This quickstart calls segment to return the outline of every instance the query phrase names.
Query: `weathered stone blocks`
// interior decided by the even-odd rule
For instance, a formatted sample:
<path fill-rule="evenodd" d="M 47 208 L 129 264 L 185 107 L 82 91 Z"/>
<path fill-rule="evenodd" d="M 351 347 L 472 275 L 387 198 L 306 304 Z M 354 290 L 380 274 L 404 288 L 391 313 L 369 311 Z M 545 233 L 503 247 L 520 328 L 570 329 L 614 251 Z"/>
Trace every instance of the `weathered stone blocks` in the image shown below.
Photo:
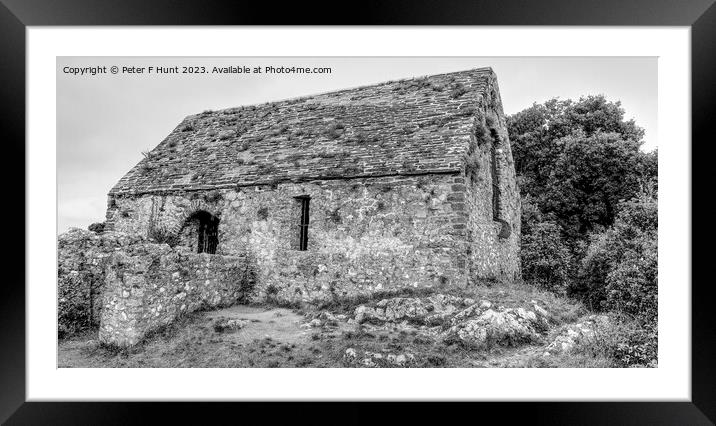
<path fill-rule="evenodd" d="M 184 250 L 172 250 L 169 246 L 150 243 L 113 253 L 108 263 L 106 273 L 106 290 L 103 296 L 103 307 L 99 331 L 99 339 L 101 343 L 122 346 L 130 346 L 138 343 L 148 334 L 169 324 L 188 312 L 232 305 L 248 295 L 252 290 L 253 284 L 245 258 L 191 253 Z"/>
<path fill-rule="evenodd" d="M 101 234 L 81 229 L 73 228 L 58 237 L 58 331 L 61 335 L 80 331 L 98 326 L 103 305 L 101 299 L 105 286 L 105 271 L 106 265 L 112 253 L 123 248 L 146 241 L 142 236 L 110 232 Z"/>

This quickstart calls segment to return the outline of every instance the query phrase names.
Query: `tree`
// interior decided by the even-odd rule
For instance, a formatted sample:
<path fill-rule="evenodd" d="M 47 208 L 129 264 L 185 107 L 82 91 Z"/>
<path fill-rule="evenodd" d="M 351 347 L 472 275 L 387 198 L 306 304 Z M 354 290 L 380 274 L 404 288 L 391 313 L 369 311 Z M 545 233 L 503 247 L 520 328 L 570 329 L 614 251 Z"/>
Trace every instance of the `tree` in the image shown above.
<path fill-rule="evenodd" d="M 577 101 L 552 99 L 542 104 L 536 104 L 508 118 L 508 126 L 519 184 L 523 196 L 530 195 L 541 212 L 552 217 L 562 228 L 569 245 L 573 248 L 584 242 L 590 233 L 613 224 L 616 204 L 621 199 L 629 199 L 643 191 L 645 186 L 654 186 L 656 182 L 656 154 L 641 152 L 644 131 L 631 120 L 624 120 L 624 111 L 620 103 L 608 101 L 603 95 L 582 97 Z"/>
<path fill-rule="evenodd" d="M 543 189 L 539 207 L 545 212 L 553 212 L 570 239 L 580 238 L 597 229 L 602 229 L 614 223 L 616 206 L 619 201 L 632 198 L 639 193 L 644 177 L 643 157 L 639 150 L 639 143 L 629 139 L 623 139 L 620 134 L 596 132 L 589 136 L 578 130 L 554 142 L 561 147 L 561 153 L 551 169 L 548 186 Z"/>

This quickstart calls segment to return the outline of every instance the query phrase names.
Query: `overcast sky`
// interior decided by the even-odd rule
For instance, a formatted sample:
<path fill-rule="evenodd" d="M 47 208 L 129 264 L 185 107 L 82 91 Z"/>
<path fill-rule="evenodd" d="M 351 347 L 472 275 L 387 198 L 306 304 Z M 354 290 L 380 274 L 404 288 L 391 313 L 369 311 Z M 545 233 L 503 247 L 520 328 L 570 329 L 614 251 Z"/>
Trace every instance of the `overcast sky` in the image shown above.
<path fill-rule="evenodd" d="M 260 103 L 392 80 L 490 66 L 497 73 L 505 114 L 511 114 L 554 97 L 575 99 L 588 94 L 605 94 L 609 100 L 620 100 L 628 118 L 633 118 L 646 132 L 644 149 L 650 150 L 656 147 L 657 117 L 657 59 L 628 57 L 482 58 L 223 58 L 175 58 L 59 57 L 57 61 L 57 144 L 58 232 L 64 232 L 69 227 L 87 227 L 90 223 L 104 221 L 106 195 L 117 180 L 141 159 L 141 152 L 153 148 L 186 116 L 204 111 Z M 262 66 L 332 67 L 331 74 L 180 74 L 176 75 L 138 74 L 75 75 L 64 73 L 65 67 L 106 66 L 108 71 L 113 64 L 119 67 L 196 66 Z"/>

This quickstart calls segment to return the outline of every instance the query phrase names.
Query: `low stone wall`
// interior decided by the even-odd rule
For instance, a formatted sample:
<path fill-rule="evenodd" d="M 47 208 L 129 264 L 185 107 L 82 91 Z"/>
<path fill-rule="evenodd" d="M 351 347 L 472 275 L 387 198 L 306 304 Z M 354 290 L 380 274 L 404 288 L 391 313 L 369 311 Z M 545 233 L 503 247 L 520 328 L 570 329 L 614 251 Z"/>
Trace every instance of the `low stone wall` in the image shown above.
<path fill-rule="evenodd" d="M 64 335 L 96 327 L 99 323 L 102 307 L 101 297 L 105 283 L 105 268 L 110 257 L 114 252 L 146 241 L 143 237 L 111 232 L 100 234 L 85 230 L 74 228 L 58 236 L 58 331 L 60 335 Z"/>
<path fill-rule="evenodd" d="M 148 243 L 117 251 L 111 257 L 107 265 L 105 289 L 99 334 L 99 342 L 120 346 L 129 346 L 139 343 L 146 335 L 171 323 L 188 312 L 231 305 L 248 296 L 254 286 L 253 269 L 244 256 L 226 256 L 190 253 L 184 250 L 173 250 L 168 245 Z"/>

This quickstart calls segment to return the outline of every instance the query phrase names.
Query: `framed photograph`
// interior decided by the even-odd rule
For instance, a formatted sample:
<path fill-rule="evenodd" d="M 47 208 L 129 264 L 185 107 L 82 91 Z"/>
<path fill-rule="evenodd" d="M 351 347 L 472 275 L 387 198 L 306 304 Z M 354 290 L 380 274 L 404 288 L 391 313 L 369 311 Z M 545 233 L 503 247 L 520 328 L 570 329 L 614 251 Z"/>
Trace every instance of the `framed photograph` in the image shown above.
<path fill-rule="evenodd" d="M 714 29 L 716 10 L 709 0 L 654 6 L 644 1 L 608 4 L 553 2 L 525 6 L 511 1 L 402 6 L 374 5 L 332 21 L 316 21 L 311 7 L 270 10 L 266 6 L 184 3 L 25 2 L 2 0 L 3 116 L 9 158 L 7 182 L 23 175 L 26 191 L 9 184 L 25 214 L 24 229 L 8 222 L 10 237 L 23 242 L 24 264 L 3 297 L 2 419 L 10 424 L 143 422 L 152 414 L 192 423 L 235 413 L 235 404 L 208 405 L 204 402 L 339 402 L 329 407 L 365 422 L 371 409 L 354 402 L 470 402 L 466 410 L 482 409 L 516 421 L 575 424 L 712 424 L 715 418 L 714 321 L 709 315 L 710 287 L 694 279 L 693 261 L 709 251 L 692 250 L 692 184 L 714 181 L 694 170 L 693 141 L 706 140 L 706 123 L 713 111 Z M 400 412 L 423 419 L 423 407 L 407 403 Z M 270 405 L 249 405 L 242 411 L 275 411 Z M 290 422 L 299 406 L 275 414 Z"/>

